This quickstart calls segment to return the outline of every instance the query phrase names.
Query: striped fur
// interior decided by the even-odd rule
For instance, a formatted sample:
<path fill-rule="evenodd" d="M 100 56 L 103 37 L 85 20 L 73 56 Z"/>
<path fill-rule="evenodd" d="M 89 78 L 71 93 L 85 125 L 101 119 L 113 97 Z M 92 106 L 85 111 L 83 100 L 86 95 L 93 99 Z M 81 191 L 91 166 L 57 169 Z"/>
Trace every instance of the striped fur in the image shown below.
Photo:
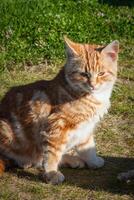
<path fill-rule="evenodd" d="M 64 180 L 64 176 L 58 170 L 58 165 L 68 165 L 72 167 L 84 167 L 86 165 L 93 168 L 102 167 L 104 163 L 104 160 L 96 155 L 95 145 L 93 131 L 96 125 L 107 111 L 110 106 L 110 98 L 113 86 L 115 82 L 117 73 L 118 42 L 116 41 L 104 47 L 93 45 L 75 43 L 66 38 L 65 39 L 67 61 L 65 65 L 53 80 L 49 81 L 42 80 L 26 85 L 11 88 L 2 99 L 0 105 L 0 154 L 5 157 L 14 161 L 18 166 L 22 167 L 39 166 L 43 168 L 44 172 L 43 176 L 45 181 L 54 184 L 58 184 Z M 4 161 L 0 160 L 0 173 L 5 170 Z M 73 154 L 69 152 L 73 150 Z"/>

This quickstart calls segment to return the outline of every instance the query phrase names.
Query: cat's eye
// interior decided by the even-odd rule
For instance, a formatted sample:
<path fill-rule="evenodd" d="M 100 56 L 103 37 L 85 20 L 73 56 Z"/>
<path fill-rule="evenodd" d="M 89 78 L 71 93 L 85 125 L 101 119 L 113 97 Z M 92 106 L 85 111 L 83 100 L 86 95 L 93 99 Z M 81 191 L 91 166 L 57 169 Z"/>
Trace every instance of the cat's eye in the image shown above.
<path fill-rule="evenodd" d="M 104 72 L 100 72 L 99 71 L 98 76 L 102 76 L 106 73 Z"/>
<path fill-rule="evenodd" d="M 81 75 L 89 79 L 91 78 L 91 74 L 88 72 L 81 72 Z"/>

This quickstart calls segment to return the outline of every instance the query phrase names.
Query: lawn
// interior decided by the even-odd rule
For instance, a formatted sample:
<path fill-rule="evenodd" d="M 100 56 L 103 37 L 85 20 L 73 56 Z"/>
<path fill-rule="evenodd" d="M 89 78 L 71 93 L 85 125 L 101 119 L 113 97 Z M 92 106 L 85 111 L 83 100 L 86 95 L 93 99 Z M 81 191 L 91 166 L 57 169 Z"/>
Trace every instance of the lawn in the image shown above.
<path fill-rule="evenodd" d="M 116 177 L 119 172 L 134 168 L 134 82 L 134 48 L 134 33 L 133 22 L 134 12 L 133 1 L 127 1 L 128 5 L 126 5 L 126 1 L 120 1 L 125 5 L 120 5 L 117 0 L 113 1 L 81 0 L 70 0 L 66 1 L 62 0 L 1 0 L 0 7 L 0 65 L 0 98 L 13 85 L 25 84 L 40 79 L 51 79 L 57 73 L 64 62 L 64 51 L 63 34 L 67 35 L 76 41 L 103 44 L 109 43 L 111 40 L 118 39 L 121 47 L 119 59 L 119 67 L 118 80 L 112 95 L 112 106 L 109 113 L 97 128 L 96 133 L 97 150 L 99 154 L 105 158 L 106 162 L 105 166 L 101 169 L 96 170 L 86 169 L 62 169 L 62 172 L 65 174 L 66 180 L 62 185 L 57 186 L 53 186 L 43 183 L 38 172 L 33 169 L 24 170 L 16 169 L 11 170 L 4 174 L 0 179 L 0 200 L 93 200 L 129 200 L 134 199 L 134 182 L 123 183 L 118 181 Z"/>

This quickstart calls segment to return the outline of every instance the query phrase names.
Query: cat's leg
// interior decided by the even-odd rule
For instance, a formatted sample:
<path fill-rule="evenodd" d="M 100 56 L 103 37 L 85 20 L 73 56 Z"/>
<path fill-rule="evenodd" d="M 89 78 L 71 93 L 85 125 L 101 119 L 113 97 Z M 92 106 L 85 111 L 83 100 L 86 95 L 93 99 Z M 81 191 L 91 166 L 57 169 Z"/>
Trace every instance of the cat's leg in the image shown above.
<path fill-rule="evenodd" d="M 63 167 L 79 168 L 84 168 L 85 166 L 85 162 L 81 159 L 77 153 L 73 151 L 74 152 L 69 152 L 63 155 L 62 158 L 61 163 L 60 161 L 60 166 Z"/>
<path fill-rule="evenodd" d="M 13 167 L 28 168 L 32 166 L 32 162 L 31 164 L 29 157 L 28 160 L 26 157 L 27 153 L 22 155 L 22 151 L 24 153 L 25 147 L 24 149 L 24 145 L 26 145 L 26 141 L 22 140 L 22 134 L 15 134 L 9 121 L 5 119 L 0 119 L 0 152 L 2 155 L 0 155 L 1 156 L 3 156 L 4 159 L 3 160 L 6 164 L 7 168 Z M 17 122 L 18 124 L 20 123 L 18 122 Z M 24 140 L 24 135 L 23 138 Z M 18 139 L 17 137 L 18 135 Z M 24 150 L 22 150 L 23 148 Z"/>
<path fill-rule="evenodd" d="M 59 141 L 57 145 L 56 142 L 53 141 L 51 144 L 51 142 L 46 145 L 44 152 L 44 159 L 43 163 L 44 171 L 45 171 L 43 175 L 43 177 L 46 183 L 57 184 L 59 184 L 63 182 L 65 178 L 64 177 L 64 176 L 58 169 L 60 162 L 62 158 L 62 156 L 65 146 L 64 144 L 60 144 Z M 60 138 L 59 139 L 60 141 Z"/>
<path fill-rule="evenodd" d="M 55 150 L 57 149 L 51 148 L 49 150 L 44 157 L 45 157 L 44 168 L 45 169 L 44 178 L 46 183 L 58 184 L 63 182 L 65 178 L 64 177 L 64 176 L 58 169 L 59 164 L 62 156 L 62 152 L 60 151 Z"/>
<path fill-rule="evenodd" d="M 95 143 L 93 134 L 91 134 L 89 138 L 83 143 L 79 145 L 78 145 L 76 149 L 80 157 L 88 166 L 88 167 L 93 168 L 99 168 L 103 166 L 104 164 L 104 159 L 98 156 L 97 157 Z"/>

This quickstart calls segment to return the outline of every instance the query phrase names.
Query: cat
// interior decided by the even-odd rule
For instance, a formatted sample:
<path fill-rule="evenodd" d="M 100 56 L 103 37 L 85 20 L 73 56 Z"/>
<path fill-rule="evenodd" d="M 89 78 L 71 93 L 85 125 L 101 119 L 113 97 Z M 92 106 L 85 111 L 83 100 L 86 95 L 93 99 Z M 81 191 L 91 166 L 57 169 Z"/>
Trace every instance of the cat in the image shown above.
<path fill-rule="evenodd" d="M 110 98 L 113 86 L 116 80 L 117 74 L 117 64 L 119 48 L 119 41 L 114 41 L 106 46 L 93 45 L 76 43 L 65 37 L 66 61 L 64 66 L 53 80 L 48 81 L 42 80 L 22 86 L 13 87 L 7 92 L 1 101 L 0 106 L 0 152 L 1 156 L 0 167 L 1 174 L 5 169 L 6 162 L 8 159 L 13 161 L 20 167 L 24 168 L 34 166 L 43 168 L 43 178 L 46 183 L 58 184 L 64 181 L 64 176 L 59 170 L 59 166 L 82 167 L 87 166 L 93 168 L 98 168 L 104 166 L 104 159 L 96 155 L 96 150 L 93 131 L 97 124 L 110 107 Z"/>

